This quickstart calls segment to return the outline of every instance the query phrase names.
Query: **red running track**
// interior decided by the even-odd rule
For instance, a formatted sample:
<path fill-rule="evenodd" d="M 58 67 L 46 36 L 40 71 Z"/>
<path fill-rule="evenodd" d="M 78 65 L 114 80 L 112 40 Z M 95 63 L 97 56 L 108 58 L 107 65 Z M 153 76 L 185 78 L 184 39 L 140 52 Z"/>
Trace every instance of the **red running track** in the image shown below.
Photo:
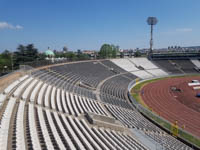
<path fill-rule="evenodd" d="M 196 93 L 200 91 L 193 90 L 193 88 L 188 86 L 188 83 L 192 81 L 193 79 L 197 79 L 200 80 L 200 77 L 183 77 L 179 78 L 173 78 L 162 80 L 161 80 L 148 84 L 142 88 L 141 96 L 146 105 L 150 107 L 155 112 L 167 120 L 173 123 L 178 120 L 178 126 L 180 127 L 185 126 L 185 130 L 192 133 L 192 134 L 197 136 L 200 137 L 200 98 L 196 98 Z M 176 91 L 172 91 L 171 88 L 173 86 L 178 88 L 182 91 L 180 92 Z"/>

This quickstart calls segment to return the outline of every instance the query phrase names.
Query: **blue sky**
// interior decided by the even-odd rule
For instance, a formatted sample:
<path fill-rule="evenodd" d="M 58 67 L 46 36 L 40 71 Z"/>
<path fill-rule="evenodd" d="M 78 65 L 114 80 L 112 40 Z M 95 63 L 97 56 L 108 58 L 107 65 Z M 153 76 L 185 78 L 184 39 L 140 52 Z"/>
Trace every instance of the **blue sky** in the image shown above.
<path fill-rule="evenodd" d="M 148 16 L 156 16 L 160 22 L 155 26 L 154 41 L 154 48 L 166 47 L 169 45 L 174 45 L 187 46 L 200 45 L 200 0 L 0 0 L 0 52 L 6 49 L 13 50 L 20 44 L 25 44 L 34 43 L 37 48 L 41 51 L 46 50 L 48 46 L 52 49 L 62 49 L 62 47 L 66 45 L 70 50 L 85 49 L 93 49 L 98 50 L 104 42 L 117 45 L 124 49 L 129 48 L 143 48 L 149 46 L 149 33 L 150 27 L 147 25 L 146 20 Z"/>

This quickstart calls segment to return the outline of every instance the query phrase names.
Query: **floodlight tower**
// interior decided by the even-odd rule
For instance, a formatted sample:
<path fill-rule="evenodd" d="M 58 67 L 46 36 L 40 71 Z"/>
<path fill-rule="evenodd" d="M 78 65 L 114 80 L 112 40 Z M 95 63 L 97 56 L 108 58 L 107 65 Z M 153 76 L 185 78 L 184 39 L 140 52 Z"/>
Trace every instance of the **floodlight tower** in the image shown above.
<path fill-rule="evenodd" d="M 152 26 L 151 27 L 151 31 L 150 44 L 150 53 L 152 53 L 153 47 L 153 26 L 157 24 L 158 21 L 156 17 L 148 17 L 147 21 L 148 25 Z"/>

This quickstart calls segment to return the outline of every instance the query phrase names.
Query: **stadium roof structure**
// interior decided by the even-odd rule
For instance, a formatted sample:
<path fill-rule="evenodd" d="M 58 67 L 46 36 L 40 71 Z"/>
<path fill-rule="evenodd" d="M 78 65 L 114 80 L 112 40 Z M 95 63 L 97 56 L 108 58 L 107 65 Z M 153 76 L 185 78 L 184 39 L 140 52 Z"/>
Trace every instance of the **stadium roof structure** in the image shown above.
<path fill-rule="evenodd" d="M 161 60 L 168 59 L 166 60 L 171 59 L 200 59 L 200 53 L 198 52 L 167 52 L 165 53 L 152 53 L 149 58 L 153 60 Z"/>

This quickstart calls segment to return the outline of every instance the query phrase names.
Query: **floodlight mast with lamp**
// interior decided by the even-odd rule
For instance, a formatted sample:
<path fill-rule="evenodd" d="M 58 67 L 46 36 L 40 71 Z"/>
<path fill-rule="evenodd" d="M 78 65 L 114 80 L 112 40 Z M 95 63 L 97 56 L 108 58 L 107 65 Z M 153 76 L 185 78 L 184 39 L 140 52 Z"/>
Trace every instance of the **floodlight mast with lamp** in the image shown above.
<path fill-rule="evenodd" d="M 149 26 L 150 24 L 151 28 L 151 32 L 150 45 L 150 53 L 152 53 L 153 47 L 153 26 L 156 25 L 158 21 L 156 17 L 148 17 L 147 22 Z"/>

